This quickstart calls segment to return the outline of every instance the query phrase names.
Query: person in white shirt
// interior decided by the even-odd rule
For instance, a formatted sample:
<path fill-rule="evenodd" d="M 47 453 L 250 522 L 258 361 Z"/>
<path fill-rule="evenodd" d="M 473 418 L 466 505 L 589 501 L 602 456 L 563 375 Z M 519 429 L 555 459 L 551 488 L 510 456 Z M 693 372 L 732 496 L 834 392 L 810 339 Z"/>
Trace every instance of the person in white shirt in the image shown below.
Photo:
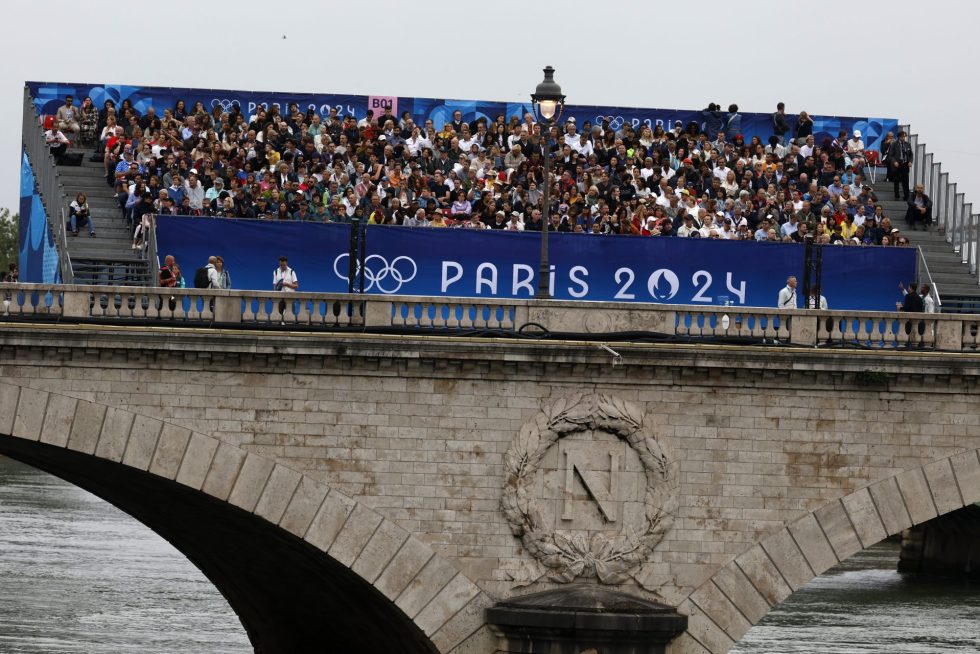
<path fill-rule="evenodd" d="M 861 132 L 858 130 L 854 130 L 853 137 L 847 141 L 846 149 L 848 154 L 852 156 L 858 155 L 863 157 L 865 146 L 861 137 Z"/>
<path fill-rule="evenodd" d="M 724 159 L 719 159 L 718 165 L 714 168 L 713 172 L 713 176 L 718 179 L 723 183 L 727 180 L 727 176 L 731 169 L 729 169 L 725 163 Z"/>
<path fill-rule="evenodd" d="M 412 134 L 410 138 L 406 140 L 406 144 L 412 156 L 417 156 L 423 148 L 433 148 L 431 140 L 423 136 L 417 127 L 412 129 Z"/>
<path fill-rule="evenodd" d="M 580 138 L 573 142 L 570 142 L 570 147 L 582 156 L 587 158 L 593 154 L 594 150 L 591 141 L 588 140 L 588 136 L 583 133 Z"/>
<path fill-rule="evenodd" d="M 811 288 L 810 295 L 808 299 L 808 307 L 812 309 L 828 310 L 827 298 L 820 293 L 820 287 L 815 285 Z"/>
<path fill-rule="evenodd" d="M 777 308 L 782 309 L 793 309 L 797 308 L 797 299 L 796 295 L 797 283 L 797 279 L 794 275 L 787 278 L 786 286 L 778 293 Z"/>
<path fill-rule="evenodd" d="M 804 145 L 800 147 L 800 154 L 805 158 L 812 156 L 815 148 L 815 141 L 813 135 L 808 136 Z"/>
<path fill-rule="evenodd" d="M 197 211 L 203 210 L 203 205 L 205 197 L 205 191 L 199 182 L 196 174 L 192 171 L 184 185 L 185 195 L 189 200 L 189 205 L 192 210 Z"/>
<path fill-rule="evenodd" d="M 288 261 L 287 257 L 283 256 L 279 260 L 279 266 L 274 270 L 273 280 L 274 290 L 286 292 L 295 292 L 298 287 L 298 279 L 295 271 L 288 266 Z"/>
<path fill-rule="evenodd" d="M 216 289 L 221 288 L 221 284 L 218 272 L 216 267 L 217 257 L 213 255 L 208 258 L 208 262 L 206 268 L 208 276 L 209 288 Z"/>
<path fill-rule="evenodd" d="M 50 149 L 52 156 L 59 157 L 67 152 L 70 142 L 66 135 L 59 129 L 55 126 L 45 132 L 45 140 Z"/>

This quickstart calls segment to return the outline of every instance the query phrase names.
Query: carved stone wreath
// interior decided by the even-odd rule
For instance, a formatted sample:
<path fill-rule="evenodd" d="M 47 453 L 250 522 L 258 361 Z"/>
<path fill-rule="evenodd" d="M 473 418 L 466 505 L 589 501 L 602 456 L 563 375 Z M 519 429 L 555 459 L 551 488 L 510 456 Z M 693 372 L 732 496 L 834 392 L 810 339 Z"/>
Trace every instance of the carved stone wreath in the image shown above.
<path fill-rule="evenodd" d="M 580 393 L 558 400 L 525 423 L 505 456 L 506 479 L 502 500 L 502 509 L 515 536 L 521 539 L 528 552 L 547 568 L 549 580 L 565 584 L 583 575 L 594 576 L 603 584 L 619 584 L 629 580 L 649 556 L 671 525 L 677 506 L 677 473 L 666 444 L 658 439 L 643 423 L 644 411 L 631 403 L 609 395 Z M 644 525 L 639 530 L 627 526 L 614 538 L 597 532 L 590 540 L 579 534 L 573 536 L 547 530 L 529 492 L 534 487 L 535 475 L 547 451 L 563 437 L 586 430 L 596 430 L 613 434 L 626 441 L 638 453 L 646 478 L 646 491 L 644 499 Z"/>

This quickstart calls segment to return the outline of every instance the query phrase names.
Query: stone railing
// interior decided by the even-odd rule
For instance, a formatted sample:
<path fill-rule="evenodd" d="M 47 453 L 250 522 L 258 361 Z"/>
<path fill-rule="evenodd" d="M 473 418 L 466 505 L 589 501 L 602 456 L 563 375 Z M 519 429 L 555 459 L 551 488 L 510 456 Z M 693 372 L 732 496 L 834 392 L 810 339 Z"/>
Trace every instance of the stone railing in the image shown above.
<path fill-rule="evenodd" d="M 630 338 L 669 340 L 673 342 L 703 341 L 786 344 L 809 346 L 879 349 L 910 347 L 949 351 L 977 351 L 980 346 L 980 315 L 842 311 L 781 311 L 769 308 L 661 305 L 657 304 L 451 298 L 244 291 L 19 284 L 0 284 L 0 320 L 53 320 L 69 322 L 145 323 L 219 327 L 287 327 L 298 330 L 336 329 L 422 333 L 453 333 L 492 332 L 512 335 L 622 340 Z"/>

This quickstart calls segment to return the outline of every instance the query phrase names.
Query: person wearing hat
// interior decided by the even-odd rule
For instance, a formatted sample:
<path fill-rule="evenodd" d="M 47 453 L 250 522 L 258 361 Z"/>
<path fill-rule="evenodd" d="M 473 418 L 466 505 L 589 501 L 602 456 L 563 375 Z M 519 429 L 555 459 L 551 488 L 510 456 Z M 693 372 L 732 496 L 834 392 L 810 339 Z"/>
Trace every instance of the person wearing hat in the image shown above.
<path fill-rule="evenodd" d="M 847 141 L 846 147 L 846 151 L 851 158 L 859 157 L 863 158 L 865 147 L 860 130 L 854 130 L 852 134 L 852 138 Z"/>
<path fill-rule="evenodd" d="M 676 236 L 679 237 L 689 237 L 699 230 L 695 225 L 693 216 L 688 213 L 684 213 L 682 225 L 677 229 Z"/>
<path fill-rule="evenodd" d="M 494 215 L 493 220 L 489 225 L 490 228 L 496 230 L 503 230 L 507 228 L 507 217 L 505 212 L 501 210 L 497 210 Z"/>

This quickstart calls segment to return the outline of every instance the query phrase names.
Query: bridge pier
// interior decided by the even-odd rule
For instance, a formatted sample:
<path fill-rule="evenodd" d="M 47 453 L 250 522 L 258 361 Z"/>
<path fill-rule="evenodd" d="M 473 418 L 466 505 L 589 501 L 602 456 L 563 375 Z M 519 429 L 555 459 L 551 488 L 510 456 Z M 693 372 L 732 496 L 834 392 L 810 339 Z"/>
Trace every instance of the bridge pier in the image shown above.
<path fill-rule="evenodd" d="M 975 579 L 980 579 L 980 506 L 970 505 L 902 532 L 902 546 L 898 567 L 899 572 L 925 574 Z"/>
<path fill-rule="evenodd" d="M 628 594 L 589 584 L 576 584 L 571 587 L 525 595 L 501 602 L 487 610 L 487 619 L 501 639 L 497 654 L 583 654 L 587 653 L 618 654 L 665 654 L 668 643 L 687 629 L 687 616 L 680 615 L 672 608 Z"/>

